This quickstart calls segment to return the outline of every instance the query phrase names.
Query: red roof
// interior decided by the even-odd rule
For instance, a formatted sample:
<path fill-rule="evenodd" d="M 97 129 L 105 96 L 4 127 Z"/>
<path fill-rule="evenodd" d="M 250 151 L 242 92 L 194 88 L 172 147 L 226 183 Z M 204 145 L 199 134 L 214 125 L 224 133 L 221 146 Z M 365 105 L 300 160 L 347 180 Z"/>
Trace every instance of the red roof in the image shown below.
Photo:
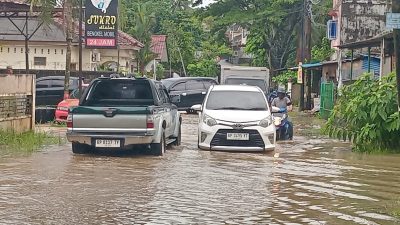
<path fill-rule="evenodd" d="M 161 55 L 165 52 L 167 44 L 166 46 L 167 35 L 152 35 L 152 40 L 151 47 L 152 53 L 153 51 L 156 55 L 157 53 L 157 59 L 159 59 L 161 60 L 163 55 Z"/>
<path fill-rule="evenodd" d="M 144 46 L 142 43 L 128 34 L 119 30 L 118 33 L 118 45 L 121 46 L 140 47 L 140 48 Z M 62 27 L 65 27 L 65 25 L 63 21 L 63 18 L 59 18 L 55 17 L 54 20 L 56 23 Z M 75 23 L 75 27 L 74 32 L 77 38 L 79 35 L 79 23 Z M 83 24 L 83 34 L 84 32 L 85 27 Z"/>

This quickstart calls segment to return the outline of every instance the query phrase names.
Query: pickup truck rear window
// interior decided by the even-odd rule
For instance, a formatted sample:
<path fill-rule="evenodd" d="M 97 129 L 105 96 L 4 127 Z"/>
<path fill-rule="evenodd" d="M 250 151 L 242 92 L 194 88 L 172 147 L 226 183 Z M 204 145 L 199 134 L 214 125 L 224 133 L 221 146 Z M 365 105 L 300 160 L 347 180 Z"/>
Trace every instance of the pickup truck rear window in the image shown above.
<path fill-rule="evenodd" d="M 85 99 L 81 105 L 86 106 L 104 106 L 108 107 L 113 106 L 148 106 L 154 104 L 152 89 L 148 80 L 132 80 L 122 79 L 120 80 L 99 80 L 93 83 Z"/>

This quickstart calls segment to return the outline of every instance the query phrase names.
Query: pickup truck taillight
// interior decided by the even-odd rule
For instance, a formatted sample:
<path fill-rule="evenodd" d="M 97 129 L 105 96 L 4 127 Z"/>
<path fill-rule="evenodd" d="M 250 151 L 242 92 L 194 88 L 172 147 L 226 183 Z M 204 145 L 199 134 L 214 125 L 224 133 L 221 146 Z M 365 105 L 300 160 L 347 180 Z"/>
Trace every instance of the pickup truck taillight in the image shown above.
<path fill-rule="evenodd" d="M 154 128 L 154 121 L 152 116 L 147 116 L 147 118 L 146 125 L 147 129 L 151 129 Z"/>
<path fill-rule="evenodd" d="M 73 115 L 72 114 L 68 114 L 67 121 L 67 128 L 73 128 Z"/>

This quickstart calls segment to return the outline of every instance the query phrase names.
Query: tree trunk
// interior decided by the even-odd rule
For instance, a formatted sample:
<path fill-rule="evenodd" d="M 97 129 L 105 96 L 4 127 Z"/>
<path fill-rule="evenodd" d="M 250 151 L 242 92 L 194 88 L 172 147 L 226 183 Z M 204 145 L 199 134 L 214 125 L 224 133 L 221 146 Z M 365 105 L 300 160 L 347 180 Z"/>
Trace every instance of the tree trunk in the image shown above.
<path fill-rule="evenodd" d="M 66 29 L 65 29 L 67 45 L 66 56 L 65 76 L 64 87 L 64 99 L 69 98 L 69 89 L 71 70 L 71 64 L 72 44 L 73 36 L 72 38 L 73 32 L 73 28 L 72 7 L 72 0 L 65 0 L 64 11 L 64 16 L 66 25 Z"/>

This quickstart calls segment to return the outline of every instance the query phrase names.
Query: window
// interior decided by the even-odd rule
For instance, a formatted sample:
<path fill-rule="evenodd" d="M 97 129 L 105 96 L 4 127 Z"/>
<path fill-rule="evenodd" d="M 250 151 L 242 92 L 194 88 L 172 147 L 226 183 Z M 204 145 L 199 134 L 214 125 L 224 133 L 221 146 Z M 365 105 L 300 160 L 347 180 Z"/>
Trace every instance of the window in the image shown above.
<path fill-rule="evenodd" d="M 57 54 L 57 49 L 54 50 L 55 54 Z"/>
<path fill-rule="evenodd" d="M 263 111 L 267 110 L 267 103 L 264 95 L 262 92 L 240 91 L 212 91 L 209 96 L 207 101 L 206 108 L 212 110 L 236 109 L 237 110 L 258 110 Z"/>
<path fill-rule="evenodd" d="M 10 48 L 9 47 L 7 51 L 8 51 L 9 54 L 10 52 Z"/>
<path fill-rule="evenodd" d="M 54 79 L 52 80 L 51 81 L 50 86 L 53 87 L 64 87 L 64 80 L 62 79 Z"/>
<path fill-rule="evenodd" d="M 41 54 L 44 54 L 44 49 L 41 49 Z"/>
<path fill-rule="evenodd" d="M 48 88 L 49 86 L 49 80 L 40 80 L 42 81 L 37 81 L 36 84 L 36 89 L 41 88 Z"/>
<path fill-rule="evenodd" d="M 37 66 L 46 66 L 46 57 L 34 57 L 34 65 Z"/>
<path fill-rule="evenodd" d="M 23 53 L 24 52 L 22 47 L 21 49 L 21 53 Z"/>
<path fill-rule="evenodd" d="M 16 47 L 15 49 L 14 47 L 14 53 L 18 52 L 17 51 Z"/>
<path fill-rule="evenodd" d="M 216 85 L 216 82 L 211 80 L 204 80 L 203 83 L 206 89 L 207 89 L 213 85 Z"/>
<path fill-rule="evenodd" d="M 50 54 L 50 49 L 48 49 L 48 54 Z"/>
<path fill-rule="evenodd" d="M 0 52 L 3 52 L 3 47 L 1 47 L 0 50 Z"/>
<path fill-rule="evenodd" d="M 197 80 L 190 80 L 192 81 L 188 81 L 186 84 L 186 90 L 201 90 L 205 89 L 205 88 L 202 82 Z"/>
<path fill-rule="evenodd" d="M 34 50 L 34 54 L 38 53 L 37 52 L 36 47 Z"/>
<path fill-rule="evenodd" d="M 63 55 L 64 54 L 64 50 L 62 48 L 61 50 L 61 54 Z"/>
<path fill-rule="evenodd" d="M 183 83 L 179 83 L 175 85 L 175 86 L 171 88 L 171 91 L 182 91 L 186 90 L 186 82 L 181 82 Z"/>

